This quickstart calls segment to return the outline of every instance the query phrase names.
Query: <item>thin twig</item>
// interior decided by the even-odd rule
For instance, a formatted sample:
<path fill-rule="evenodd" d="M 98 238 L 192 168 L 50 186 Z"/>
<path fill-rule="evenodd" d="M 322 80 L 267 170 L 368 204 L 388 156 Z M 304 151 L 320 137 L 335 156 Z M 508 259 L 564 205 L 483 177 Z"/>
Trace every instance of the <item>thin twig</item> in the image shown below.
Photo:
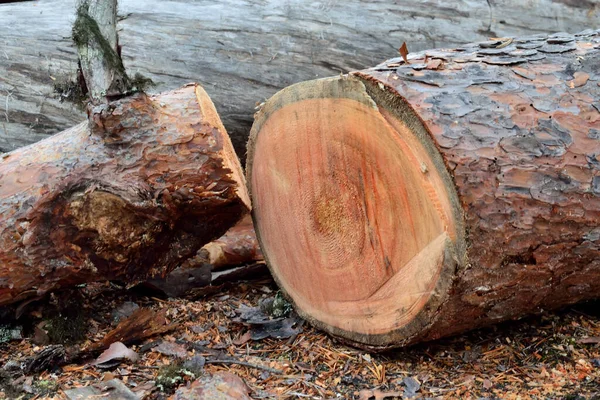
<path fill-rule="evenodd" d="M 235 364 L 244 366 L 257 369 L 261 369 L 272 373 L 279 374 L 283 374 L 283 371 L 276 369 L 262 366 L 242 361 L 236 360 L 206 360 L 205 364 Z"/>
<path fill-rule="evenodd" d="M 12 98 L 12 91 L 7 91 L 7 93 L 5 103 L 5 114 L 6 122 L 10 123 L 9 118 L 8 112 L 9 110 L 9 100 L 11 96 Z"/>

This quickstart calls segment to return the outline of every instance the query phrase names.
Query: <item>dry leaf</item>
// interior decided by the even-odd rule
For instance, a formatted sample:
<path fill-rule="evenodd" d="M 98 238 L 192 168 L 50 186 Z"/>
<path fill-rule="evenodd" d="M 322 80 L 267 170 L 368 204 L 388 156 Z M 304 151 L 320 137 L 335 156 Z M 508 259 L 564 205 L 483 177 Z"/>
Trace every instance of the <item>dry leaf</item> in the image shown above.
<path fill-rule="evenodd" d="M 119 361 L 119 362 L 125 359 L 129 359 L 133 362 L 137 361 L 139 357 L 136 352 L 126 347 L 123 343 L 119 342 L 115 342 L 110 345 L 108 349 L 103 352 L 96 360 L 92 365 L 102 367 L 106 367 L 110 365 L 114 365 L 113 361 L 114 362 Z"/>
<path fill-rule="evenodd" d="M 152 349 L 153 352 L 157 352 L 164 355 L 170 356 L 174 356 L 178 358 L 186 358 L 188 354 L 186 348 L 182 345 L 170 342 L 163 341 L 157 346 Z"/>
<path fill-rule="evenodd" d="M 409 64 L 409 62 L 407 58 L 407 56 L 409 53 L 408 49 L 407 48 L 406 42 L 403 42 L 402 46 L 399 48 L 399 52 L 403 59 L 405 63 Z"/>
<path fill-rule="evenodd" d="M 238 338 L 234 340 L 233 339 L 233 344 L 238 345 L 242 345 L 246 343 L 251 340 L 251 333 L 252 332 L 248 331 Z"/>
<path fill-rule="evenodd" d="M 72 400 L 91 399 L 114 400 L 135 400 L 139 398 L 119 379 L 113 379 L 105 382 L 101 382 L 88 386 L 75 388 L 64 391 L 67 399 Z"/>
<path fill-rule="evenodd" d="M 188 387 L 178 389 L 176 393 L 170 398 L 173 400 L 183 400 L 187 399 L 206 400 L 220 399 L 225 400 L 251 400 L 248 394 L 250 391 L 247 385 L 239 376 L 226 372 L 217 372 L 212 376 L 204 377 L 195 381 Z"/>

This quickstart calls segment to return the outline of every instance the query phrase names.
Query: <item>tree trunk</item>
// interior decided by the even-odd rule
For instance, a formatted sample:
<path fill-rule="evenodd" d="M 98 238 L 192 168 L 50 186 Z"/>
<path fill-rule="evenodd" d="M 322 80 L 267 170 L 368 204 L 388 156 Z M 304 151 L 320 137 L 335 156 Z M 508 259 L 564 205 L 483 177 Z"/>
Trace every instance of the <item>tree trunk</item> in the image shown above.
<path fill-rule="evenodd" d="M 249 210 L 249 202 L 241 167 L 228 137 L 206 92 L 199 85 L 191 84 L 181 89 L 151 97 L 139 94 L 90 109 L 90 124 L 83 123 L 43 141 L 4 155 L 0 164 L 0 306 L 29 297 L 39 296 L 50 290 L 96 280 L 121 279 L 130 283 L 153 275 L 166 273 L 197 252 L 203 245 L 220 236 Z"/>
<path fill-rule="evenodd" d="M 524 3 L 519 0 L 457 0 L 366 1 L 357 0 L 335 1 L 270 1 L 260 2 L 245 0 L 208 1 L 120 0 L 119 37 L 126 69 L 133 76 L 137 71 L 157 82 L 154 92 L 170 90 L 193 81 L 201 81 L 213 99 L 240 157 L 245 157 L 245 146 L 256 105 L 286 86 L 305 80 L 328 76 L 368 67 L 395 54 L 404 40 L 411 51 L 450 46 L 491 37 L 530 34 L 540 31 L 571 31 L 598 24 L 597 2 L 586 0 L 537 0 Z M 60 103 L 53 87 L 76 72 L 77 54 L 71 40 L 71 29 L 74 18 L 74 0 L 41 0 L 34 2 L 0 5 L 0 152 L 12 150 L 74 125 L 83 119 L 83 113 L 67 102 Z"/>
<path fill-rule="evenodd" d="M 410 65 L 397 58 L 373 68 L 345 76 L 302 83 L 283 90 L 267 102 L 258 115 L 249 141 L 248 178 L 251 189 L 255 225 L 265 258 L 279 284 L 293 300 L 300 314 L 317 326 L 358 345 L 374 349 L 412 344 L 600 296 L 600 30 L 572 34 L 486 41 L 451 50 L 428 51 L 409 56 Z"/>

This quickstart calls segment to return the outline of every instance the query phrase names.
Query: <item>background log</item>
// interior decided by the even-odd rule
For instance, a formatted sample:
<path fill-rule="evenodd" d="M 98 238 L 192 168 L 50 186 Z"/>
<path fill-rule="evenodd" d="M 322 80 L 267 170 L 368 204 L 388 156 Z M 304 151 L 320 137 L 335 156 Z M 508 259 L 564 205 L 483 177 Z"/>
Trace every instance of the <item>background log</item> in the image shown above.
<path fill-rule="evenodd" d="M 410 51 L 449 46 L 496 37 L 554 31 L 577 31 L 598 25 L 598 2 L 586 0 L 543 0 L 523 2 L 518 0 L 463 0 L 450 2 L 442 0 L 380 1 L 268 1 L 259 3 L 247 0 L 207 1 L 120 0 L 119 13 L 125 18 L 119 24 L 122 29 L 119 35 L 126 69 L 132 76 L 138 71 L 156 82 L 155 92 L 173 89 L 191 81 L 201 81 L 212 97 L 239 154 L 244 157 L 246 141 L 255 105 L 285 86 L 301 81 L 364 68 L 397 54 L 398 47 L 406 40 Z M 84 114 L 70 103 L 57 101 L 52 87 L 68 76 L 75 76 L 77 55 L 71 40 L 71 29 L 75 16 L 75 0 L 42 0 L 0 5 L 0 151 L 8 151 L 33 142 L 79 123 Z"/>
<path fill-rule="evenodd" d="M 222 270 L 232 266 L 263 261 L 263 257 L 255 233 L 251 217 L 249 215 L 243 219 L 235 226 L 228 230 L 225 235 L 214 241 L 209 243 L 202 248 L 198 255 L 206 259 L 214 271 Z"/>
<path fill-rule="evenodd" d="M 199 85 L 192 84 L 151 98 L 142 93 L 91 109 L 90 124 L 84 123 L 35 144 L 4 155 L 0 164 L 0 306 L 30 297 L 39 296 L 50 290 L 96 280 L 114 279 L 132 283 L 153 275 L 166 273 L 197 252 L 203 245 L 220 236 L 249 211 L 249 201 L 239 161 L 214 107 L 205 91 Z"/>
<path fill-rule="evenodd" d="M 236 280 L 262 278 L 264 275 L 268 275 L 250 216 L 248 215 L 231 228 L 221 237 L 205 245 L 195 256 L 188 259 L 179 267 L 169 273 L 166 277 L 152 279 L 144 283 L 144 286 L 159 290 L 170 297 L 176 297 L 184 295 L 193 289 L 200 288 L 212 284 L 215 280 L 222 282 L 227 275 L 232 274 L 232 280 Z"/>
<path fill-rule="evenodd" d="M 466 45 L 458 49 L 428 51 L 409 55 L 410 65 L 398 58 L 348 76 L 304 82 L 285 89 L 268 101 L 257 116 L 250 138 L 247 171 L 252 196 L 255 225 L 264 256 L 276 280 L 293 300 L 299 313 L 318 327 L 366 348 L 387 348 L 428 340 L 600 296 L 600 30 L 579 33 L 496 40 Z"/>

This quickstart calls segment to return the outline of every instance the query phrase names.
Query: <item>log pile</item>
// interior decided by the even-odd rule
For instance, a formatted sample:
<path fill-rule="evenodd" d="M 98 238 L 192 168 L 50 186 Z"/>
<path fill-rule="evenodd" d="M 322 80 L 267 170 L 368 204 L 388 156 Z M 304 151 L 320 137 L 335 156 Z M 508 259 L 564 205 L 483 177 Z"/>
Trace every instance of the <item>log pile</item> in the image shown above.
<path fill-rule="evenodd" d="M 157 275 L 163 276 L 194 255 L 203 245 L 220 236 L 250 210 L 249 200 L 239 160 L 212 102 L 202 87 L 194 84 L 155 96 L 146 95 L 125 71 L 119 51 L 117 29 L 117 0 L 89 0 L 78 4 L 72 36 L 78 50 L 82 92 L 87 98 L 88 121 L 40 142 L 3 155 L 0 164 L 0 306 L 42 296 L 52 290 L 100 280 L 121 280 L 129 284 Z"/>
<path fill-rule="evenodd" d="M 583 33 L 495 39 L 447 50 L 431 50 L 387 61 L 375 67 L 344 76 L 301 83 L 282 90 L 267 102 L 258 114 L 249 141 L 247 171 L 256 229 L 264 256 L 277 282 L 294 303 L 298 312 L 318 327 L 364 348 L 381 349 L 429 340 L 597 296 L 600 290 L 600 31 L 589 30 Z"/>
<path fill-rule="evenodd" d="M 598 296 L 600 276 L 600 31 L 492 39 L 455 48 L 409 54 L 363 70 L 365 58 L 331 55 L 319 65 L 352 73 L 288 86 L 259 107 L 248 145 L 248 182 L 251 188 L 258 245 L 249 219 L 212 243 L 250 211 L 250 200 L 237 154 L 255 101 L 315 70 L 315 59 L 294 60 L 294 69 L 275 74 L 277 83 L 267 82 L 277 63 L 257 57 L 255 70 L 239 63 L 243 84 L 228 80 L 232 92 L 218 91 L 226 123 L 236 127 L 237 149 L 232 143 L 207 93 L 197 84 L 149 96 L 125 73 L 116 32 L 116 0 L 82 2 L 72 34 L 78 48 L 82 79 L 93 102 L 87 105 L 88 121 L 37 143 L 2 155 L 0 162 L 0 306 L 37 298 L 52 290 L 98 280 L 147 281 L 171 295 L 180 295 L 192 287 L 240 276 L 258 269 L 227 271 L 231 265 L 264 260 L 300 314 L 316 326 L 364 349 L 385 349 L 428 340 Z M 4 138 L 18 137 L 13 129 L 29 126 L 31 100 L 10 89 L 5 102 Z M 462 7 L 476 7 L 477 2 L 466 2 L 456 9 L 436 2 L 442 21 L 461 15 Z M 14 64 L 15 46 L 3 49 L 10 71 L 34 71 L 28 64 Z M 237 77 L 228 63 L 213 63 L 212 82 L 222 81 L 223 74 Z M 170 65 L 167 72 L 144 70 L 152 76 L 186 77 Z M 278 16 L 278 8 L 257 13 L 266 21 Z M 560 2 L 562 7 L 586 8 L 587 2 Z M 160 49 L 160 58 L 186 63 Z M 152 1 L 130 6 L 146 12 Z M 185 59 L 187 46 L 171 45 Z M 260 51 L 269 51 L 260 32 Z M 369 29 L 389 29 L 388 25 L 375 23 Z M 483 32 L 491 35 L 492 15 Z M 39 139 L 27 134 L 19 144 Z M 52 16 L 51 2 L 41 4 Z M 15 17 L 0 13 L 0 20 Z M 14 96 L 17 106 L 8 110 Z"/>

